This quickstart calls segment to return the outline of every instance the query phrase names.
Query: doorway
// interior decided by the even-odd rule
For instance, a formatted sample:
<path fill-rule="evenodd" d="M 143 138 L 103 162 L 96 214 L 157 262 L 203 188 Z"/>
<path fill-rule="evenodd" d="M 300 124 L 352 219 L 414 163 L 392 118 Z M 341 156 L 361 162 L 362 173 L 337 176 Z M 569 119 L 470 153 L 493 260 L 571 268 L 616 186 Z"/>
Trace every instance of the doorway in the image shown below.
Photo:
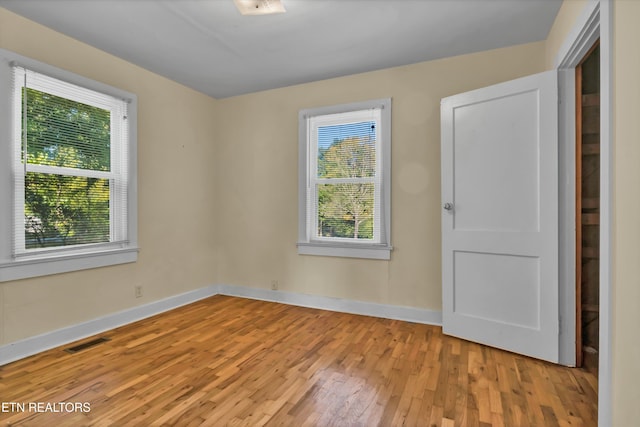
<path fill-rule="evenodd" d="M 561 289 L 561 318 L 566 320 L 561 323 L 561 354 L 562 362 L 572 366 L 576 361 L 577 324 L 576 295 L 576 254 L 575 223 L 576 213 L 574 192 L 576 188 L 575 177 L 576 117 L 575 70 L 599 38 L 600 108 L 600 195 L 599 224 L 600 228 L 599 249 L 599 307 L 598 320 L 599 324 L 598 349 L 598 425 L 612 425 L 613 394 L 612 339 L 612 200 L 613 196 L 612 185 L 613 168 L 612 129 L 613 124 L 612 101 L 613 1 L 597 0 L 592 2 L 587 2 L 561 46 L 553 63 L 561 77 L 560 94 L 568 102 L 562 102 L 560 107 L 561 159 L 561 170 L 565 170 L 561 187 L 562 212 L 561 219 L 561 258 L 573 261 L 562 264 L 561 276 L 565 284 Z"/>
<path fill-rule="evenodd" d="M 598 370 L 599 336 L 600 238 L 600 50 L 597 41 L 575 68 L 576 96 L 576 364 L 595 374 Z"/>

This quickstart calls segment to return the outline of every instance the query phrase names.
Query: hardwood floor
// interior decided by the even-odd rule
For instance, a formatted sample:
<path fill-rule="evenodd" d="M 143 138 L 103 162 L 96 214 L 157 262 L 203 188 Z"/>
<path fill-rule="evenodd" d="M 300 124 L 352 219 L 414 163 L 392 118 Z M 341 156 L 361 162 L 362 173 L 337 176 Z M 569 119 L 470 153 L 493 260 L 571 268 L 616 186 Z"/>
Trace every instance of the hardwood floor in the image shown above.
<path fill-rule="evenodd" d="M 18 426 L 378 426 L 595 426 L 597 422 L 596 377 L 582 370 L 565 368 L 442 335 L 440 327 L 332 312 L 224 296 L 217 296 L 102 334 L 111 340 L 71 355 L 59 348 L 0 367 L 0 425 Z"/>

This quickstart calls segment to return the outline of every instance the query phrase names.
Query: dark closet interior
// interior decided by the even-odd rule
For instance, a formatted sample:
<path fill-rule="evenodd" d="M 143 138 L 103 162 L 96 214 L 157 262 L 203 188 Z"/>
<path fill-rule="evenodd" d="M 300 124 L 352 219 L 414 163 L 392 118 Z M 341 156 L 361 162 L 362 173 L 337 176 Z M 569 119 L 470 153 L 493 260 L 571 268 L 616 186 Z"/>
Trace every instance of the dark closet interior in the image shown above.
<path fill-rule="evenodd" d="M 576 175 L 577 263 L 576 267 L 577 285 L 577 345 L 578 365 L 597 374 L 598 364 L 599 334 L 599 278 L 600 162 L 600 51 L 597 43 L 576 69 L 576 86 L 577 100 L 576 104 L 577 120 Z"/>

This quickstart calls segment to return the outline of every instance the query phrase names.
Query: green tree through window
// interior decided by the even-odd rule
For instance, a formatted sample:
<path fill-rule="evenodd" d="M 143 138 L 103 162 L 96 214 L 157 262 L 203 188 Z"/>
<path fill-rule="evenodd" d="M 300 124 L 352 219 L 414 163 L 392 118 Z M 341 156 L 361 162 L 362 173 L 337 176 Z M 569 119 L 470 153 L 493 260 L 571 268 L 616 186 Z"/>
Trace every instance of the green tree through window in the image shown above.
<path fill-rule="evenodd" d="M 26 173 L 24 186 L 25 249 L 106 242 L 110 241 L 110 181 L 81 171 L 110 171 L 111 164 L 110 135 L 110 111 L 53 95 L 27 87 L 22 93 L 26 98 L 26 117 L 21 118 L 24 127 L 26 123 L 26 160 L 28 164 L 51 167 L 45 171 L 31 171 Z M 75 175 L 73 170 L 79 170 Z"/>
<path fill-rule="evenodd" d="M 374 183 L 334 183 L 327 182 L 318 185 L 317 191 L 318 199 L 318 236 L 362 239 L 373 239 L 374 191 Z M 318 178 L 329 179 L 347 179 L 370 178 L 375 176 L 375 140 L 368 136 L 353 136 L 342 139 L 336 139 L 327 147 L 318 146 Z"/>

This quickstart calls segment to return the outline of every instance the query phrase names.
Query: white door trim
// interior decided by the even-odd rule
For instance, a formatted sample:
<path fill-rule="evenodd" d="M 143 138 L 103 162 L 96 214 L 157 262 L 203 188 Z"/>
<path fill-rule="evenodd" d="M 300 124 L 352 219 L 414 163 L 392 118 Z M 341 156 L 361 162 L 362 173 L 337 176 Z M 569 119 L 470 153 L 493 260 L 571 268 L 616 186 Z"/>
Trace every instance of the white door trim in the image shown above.
<path fill-rule="evenodd" d="M 566 38 L 553 65 L 566 76 L 572 72 L 599 36 L 600 40 L 600 101 L 601 107 L 600 130 L 600 154 L 601 158 L 600 171 L 600 331 L 598 398 L 598 426 L 612 426 L 612 360 L 611 355 L 612 323 L 611 260 L 612 248 L 611 244 L 612 216 L 612 90 L 612 34 L 613 2 L 609 0 L 592 0 L 585 7 L 583 12 Z M 575 115 L 573 76 L 561 80 L 560 98 L 567 101 L 560 104 L 560 136 L 562 145 L 575 141 L 574 119 Z M 567 331 L 566 327 L 568 323 L 572 323 L 573 335 L 575 338 L 575 286 L 573 280 L 564 286 L 560 295 L 561 307 L 561 317 L 565 319 L 573 318 L 573 322 L 563 322 L 562 330 Z M 572 219 L 574 227 L 570 227 L 571 222 L 565 222 L 564 230 L 561 229 L 561 252 L 567 257 L 567 241 L 575 231 L 575 221 Z M 565 158 L 561 165 L 561 175 L 567 176 L 574 168 L 573 158 Z M 561 357 L 568 357 L 562 349 L 566 348 L 567 338 L 572 335 L 565 335 L 564 344 L 561 340 Z M 575 349 L 572 356 L 575 364 Z M 565 270 L 564 279 L 568 277 Z M 568 215 L 574 212 L 563 212 Z M 570 153 L 564 151 L 565 156 Z M 568 209 L 565 202 L 564 208 Z"/>
<path fill-rule="evenodd" d="M 560 48 L 558 53 L 554 61 L 554 66 L 559 69 L 568 68 L 575 68 L 588 52 L 600 35 L 600 2 L 596 0 L 591 0 L 587 5 L 579 18 Z"/>

